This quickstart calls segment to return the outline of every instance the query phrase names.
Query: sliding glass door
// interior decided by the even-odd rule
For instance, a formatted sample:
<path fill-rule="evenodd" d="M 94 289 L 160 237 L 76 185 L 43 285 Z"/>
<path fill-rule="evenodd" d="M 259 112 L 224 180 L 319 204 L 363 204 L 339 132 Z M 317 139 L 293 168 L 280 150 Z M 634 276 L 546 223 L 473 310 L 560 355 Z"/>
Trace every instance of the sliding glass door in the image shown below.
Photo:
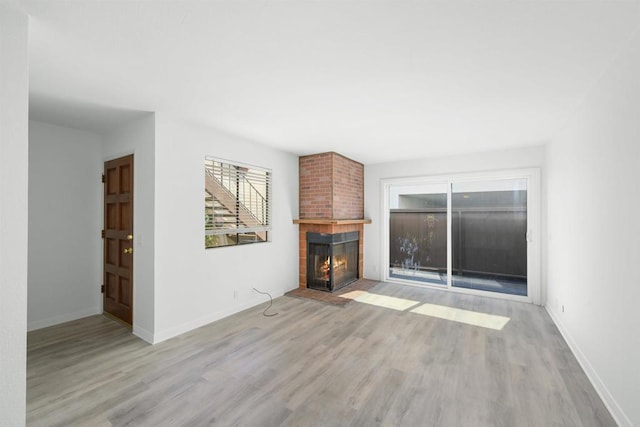
<path fill-rule="evenodd" d="M 389 274 L 391 278 L 443 286 L 447 286 L 447 203 L 448 193 L 447 182 L 441 183 L 424 184 L 413 186 L 394 186 L 390 193 L 389 226 Z"/>
<path fill-rule="evenodd" d="M 472 289 L 516 295 L 527 296 L 527 179 L 502 179 L 486 181 L 452 182 L 451 211 L 453 225 L 452 252 L 453 259 L 452 278 L 452 286 L 460 288 Z"/>
<path fill-rule="evenodd" d="M 537 243 L 538 215 L 538 190 L 539 174 L 536 169 L 482 174 L 385 180 L 383 184 L 385 197 L 385 232 L 387 244 L 386 261 L 388 266 L 386 280 L 474 293 L 487 293 L 507 298 L 538 302 L 539 296 Z"/>

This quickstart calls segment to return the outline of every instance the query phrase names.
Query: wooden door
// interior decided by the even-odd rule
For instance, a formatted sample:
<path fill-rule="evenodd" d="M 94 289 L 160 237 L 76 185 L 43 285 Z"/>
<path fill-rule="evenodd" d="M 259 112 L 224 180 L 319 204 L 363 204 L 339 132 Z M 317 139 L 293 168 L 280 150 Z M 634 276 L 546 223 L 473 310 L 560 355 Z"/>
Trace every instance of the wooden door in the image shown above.
<path fill-rule="evenodd" d="M 104 246 L 103 311 L 131 325 L 133 316 L 133 191 L 133 155 L 123 157 L 104 163 L 104 225 L 103 236 Z"/>

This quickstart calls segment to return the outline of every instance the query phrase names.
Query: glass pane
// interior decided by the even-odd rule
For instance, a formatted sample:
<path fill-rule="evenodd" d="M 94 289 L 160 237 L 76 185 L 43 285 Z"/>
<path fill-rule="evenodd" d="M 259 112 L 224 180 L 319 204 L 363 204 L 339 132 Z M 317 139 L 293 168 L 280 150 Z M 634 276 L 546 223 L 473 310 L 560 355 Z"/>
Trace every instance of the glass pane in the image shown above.
<path fill-rule="evenodd" d="M 527 296 L 527 181 L 523 179 L 507 179 L 490 181 L 453 183 L 452 188 L 452 255 L 453 259 L 452 286 L 462 288 L 475 289 L 523 296 Z"/>
<path fill-rule="evenodd" d="M 330 267 L 331 263 L 330 254 L 330 245 L 326 244 L 320 244 L 310 243 L 308 247 L 307 270 L 308 274 L 307 281 L 307 286 L 313 289 L 330 290 Z"/>
<path fill-rule="evenodd" d="M 238 234 L 238 244 L 254 243 L 259 242 L 267 240 L 266 239 L 266 233 L 264 232 L 260 233 L 256 232 L 245 232 L 247 233 L 242 233 Z M 264 239 L 263 240 L 262 235 L 265 235 Z"/>
<path fill-rule="evenodd" d="M 358 269 L 358 241 L 353 241 L 340 244 L 334 246 L 332 263 L 333 263 L 334 284 L 332 288 L 337 289 L 348 283 L 355 281 L 357 279 Z"/>
<path fill-rule="evenodd" d="M 221 234 L 217 235 L 205 235 L 205 248 L 210 248 L 226 246 L 234 245 L 238 244 L 237 234 Z"/>
<path fill-rule="evenodd" d="M 412 186 L 393 186 L 390 190 L 389 259 L 389 277 L 394 278 L 446 286 L 447 282 L 447 183 Z"/>
<path fill-rule="evenodd" d="M 264 242 L 268 241 L 268 232 L 264 231 L 260 232 L 233 233 L 209 235 L 205 235 L 205 248 L 210 248 L 243 244 Z"/>

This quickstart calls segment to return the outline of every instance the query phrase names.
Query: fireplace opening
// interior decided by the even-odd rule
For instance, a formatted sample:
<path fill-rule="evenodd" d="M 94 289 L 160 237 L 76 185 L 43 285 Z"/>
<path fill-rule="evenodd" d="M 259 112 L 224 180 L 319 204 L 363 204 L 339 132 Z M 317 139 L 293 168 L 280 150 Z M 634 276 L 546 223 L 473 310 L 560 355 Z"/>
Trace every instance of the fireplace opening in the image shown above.
<path fill-rule="evenodd" d="M 332 292 L 358 280 L 359 240 L 359 231 L 333 234 L 307 232 L 307 287 L 313 289 Z"/>

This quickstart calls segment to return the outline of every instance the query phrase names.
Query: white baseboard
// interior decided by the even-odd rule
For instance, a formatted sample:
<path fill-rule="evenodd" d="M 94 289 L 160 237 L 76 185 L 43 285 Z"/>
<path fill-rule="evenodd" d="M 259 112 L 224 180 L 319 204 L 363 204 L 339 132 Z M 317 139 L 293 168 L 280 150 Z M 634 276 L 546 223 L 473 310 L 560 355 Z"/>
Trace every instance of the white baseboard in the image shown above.
<path fill-rule="evenodd" d="M 562 323 L 558 314 L 552 310 L 549 306 L 545 306 L 546 310 L 555 324 L 590 381 L 598 394 L 618 425 L 622 427 L 634 427 L 631 421 L 619 405 L 597 373 L 585 355 Z"/>
<path fill-rule="evenodd" d="M 183 324 L 179 326 L 170 328 L 153 334 L 153 340 L 150 341 L 145 338 L 141 337 L 146 341 L 156 344 L 208 324 L 261 304 L 265 303 L 265 297 L 261 296 L 260 298 L 254 297 L 248 300 L 242 302 L 227 309 L 221 310 L 200 318 Z M 273 299 L 284 295 L 284 291 L 280 291 L 271 295 Z"/>
<path fill-rule="evenodd" d="M 86 309 L 82 310 L 72 313 L 68 313 L 44 319 L 29 322 L 27 326 L 27 331 L 31 331 L 71 321 L 90 316 L 99 314 L 103 313 L 100 307 L 93 307 Z"/>
<path fill-rule="evenodd" d="M 154 337 L 153 333 L 149 331 L 134 324 L 132 328 L 132 334 L 140 338 L 148 343 L 153 344 Z"/>

